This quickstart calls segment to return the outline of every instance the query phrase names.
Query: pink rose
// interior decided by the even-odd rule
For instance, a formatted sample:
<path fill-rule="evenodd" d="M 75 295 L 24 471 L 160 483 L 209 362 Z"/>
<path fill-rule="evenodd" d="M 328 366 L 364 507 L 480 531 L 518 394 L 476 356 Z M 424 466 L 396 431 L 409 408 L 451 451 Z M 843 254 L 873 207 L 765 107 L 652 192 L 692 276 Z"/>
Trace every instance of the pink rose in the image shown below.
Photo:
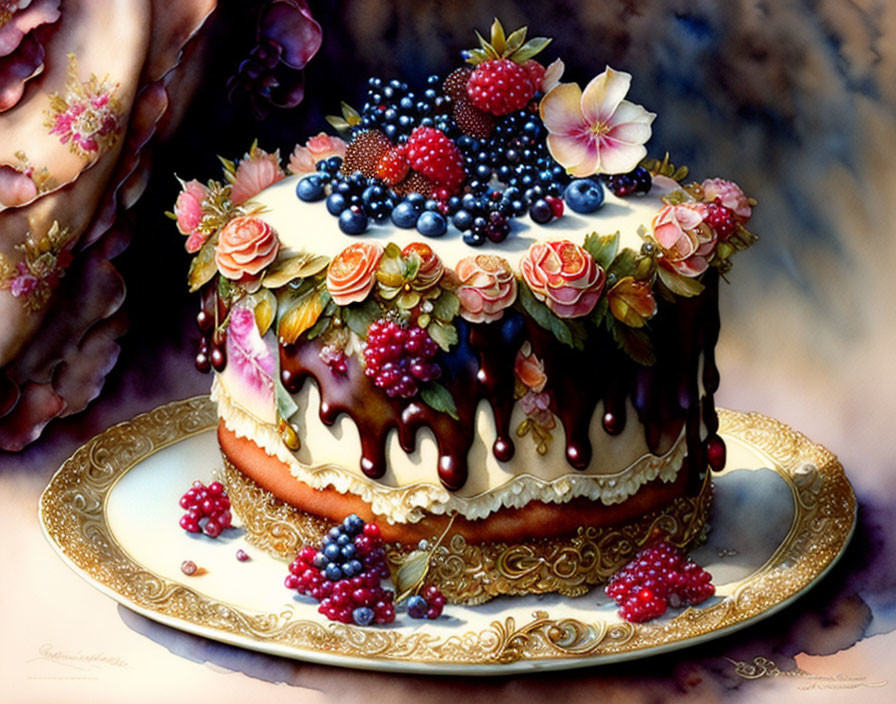
<path fill-rule="evenodd" d="M 415 242 L 404 247 L 401 252 L 402 256 L 406 258 L 414 256 L 420 260 L 420 264 L 416 274 L 410 284 L 413 289 L 424 291 L 432 287 L 442 278 L 445 269 L 441 260 L 427 243 Z"/>
<path fill-rule="evenodd" d="M 527 341 L 518 352 L 514 365 L 514 372 L 517 378 L 531 391 L 537 394 L 542 392 L 546 384 L 547 377 L 544 371 L 544 363 L 535 354 L 531 352 L 531 347 Z"/>
<path fill-rule="evenodd" d="M 318 162 L 334 156 L 344 157 L 346 144 L 340 137 L 332 137 L 322 132 L 306 141 L 305 147 L 297 144 L 291 155 L 288 168 L 291 173 L 298 174 L 314 172 Z"/>
<path fill-rule="evenodd" d="M 730 181 L 718 178 L 704 180 L 702 187 L 704 194 L 704 198 L 707 203 L 717 202 L 734 212 L 741 224 L 745 224 L 751 217 L 752 209 L 747 198 L 739 186 Z"/>
<path fill-rule="evenodd" d="M 328 267 L 326 285 L 334 301 L 341 306 L 364 300 L 373 288 L 375 280 L 375 273 L 384 251 L 381 245 L 371 242 L 359 242 L 349 246 L 334 258 Z"/>
<path fill-rule="evenodd" d="M 253 277 L 274 261 L 279 250 L 279 240 L 277 234 L 269 224 L 258 218 L 247 216 L 233 219 L 221 230 L 215 250 L 215 258 L 218 269 L 223 276 L 232 280 L 238 280 L 245 277 Z"/>
<path fill-rule="evenodd" d="M 479 255 L 462 258 L 458 263 L 455 272 L 460 284 L 456 292 L 461 304 L 461 316 L 472 323 L 492 322 L 502 318 L 504 309 L 513 304 L 517 295 L 517 283 L 509 264 L 505 259 L 494 255 Z"/>
<path fill-rule="evenodd" d="M 677 205 L 667 205 L 655 216 L 653 222 L 654 238 L 663 250 L 662 264 L 684 276 L 691 277 L 699 276 L 708 268 L 709 260 L 715 251 L 718 241 L 717 235 L 704 221 L 707 210 L 703 203 L 684 203 Z"/>
<path fill-rule="evenodd" d="M 181 234 L 188 236 L 186 247 L 187 251 L 192 253 L 198 251 L 208 238 L 208 234 L 197 231 L 203 217 L 202 204 L 209 190 L 195 179 L 183 184 L 183 188 L 176 201 L 174 208 L 177 227 Z"/>
<path fill-rule="evenodd" d="M 240 162 L 233 176 L 231 196 L 232 202 L 236 205 L 240 205 L 286 176 L 279 165 L 279 158 L 277 154 L 269 154 L 260 149 L 255 148 L 251 155 Z"/>
<path fill-rule="evenodd" d="M 581 317 L 590 313 L 598 302 L 606 280 L 606 274 L 590 254 L 580 246 L 568 241 L 538 242 L 530 246 L 520 265 L 523 278 L 537 299 L 545 303 L 551 311 L 561 318 Z"/>

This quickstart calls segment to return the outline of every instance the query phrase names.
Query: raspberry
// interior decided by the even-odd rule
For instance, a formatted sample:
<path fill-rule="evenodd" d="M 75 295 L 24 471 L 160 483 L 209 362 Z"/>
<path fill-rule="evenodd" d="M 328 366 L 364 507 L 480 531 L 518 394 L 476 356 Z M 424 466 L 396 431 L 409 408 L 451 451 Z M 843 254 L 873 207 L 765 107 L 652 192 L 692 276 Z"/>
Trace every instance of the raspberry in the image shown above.
<path fill-rule="evenodd" d="M 438 352 L 438 346 L 424 329 L 416 326 L 405 327 L 392 320 L 383 318 L 371 324 L 364 350 L 365 364 L 365 374 L 378 388 L 383 388 L 389 397 L 411 398 L 419 392 L 419 382 L 433 381 L 441 375 L 441 368 L 432 360 Z"/>
<path fill-rule="evenodd" d="M 711 583 L 711 575 L 694 562 L 685 559 L 679 551 L 666 542 L 658 542 L 643 549 L 610 580 L 604 592 L 620 606 L 619 615 L 626 620 L 633 622 L 643 622 L 664 614 L 668 605 L 679 606 L 683 602 L 695 606 L 715 594 L 715 588 Z"/>
<path fill-rule="evenodd" d="M 467 99 L 467 85 L 473 70 L 464 66 L 455 70 L 447 76 L 443 84 L 443 90 L 444 94 L 454 100 L 463 99 Z"/>
<path fill-rule="evenodd" d="M 524 108 L 534 96 L 536 89 L 528 70 L 510 59 L 499 58 L 484 61 L 475 68 L 467 84 L 467 94 L 473 105 L 493 115 L 504 115 Z"/>
<path fill-rule="evenodd" d="M 455 144 L 442 132 L 434 128 L 421 126 L 414 129 L 411 133 L 407 144 L 408 158 L 412 168 L 429 179 L 438 187 L 443 187 L 453 194 L 466 180 L 463 155 Z"/>
<path fill-rule="evenodd" d="M 410 166 L 407 159 L 407 152 L 406 147 L 402 145 L 391 149 L 383 154 L 377 163 L 375 171 L 375 176 L 383 181 L 390 186 L 394 185 L 405 178 L 409 170 Z"/>
<path fill-rule="evenodd" d="M 179 502 L 180 506 L 188 511 L 180 518 L 179 525 L 185 530 L 192 533 L 204 532 L 207 536 L 215 538 L 224 530 L 231 527 L 232 516 L 230 510 L 231 504 L 222 484 L 216 481 L 210 483 L 207 488 L 202 482 L 196 480 L 189 490 L 182 495 Z"/>
<path fill-rule="evenodd" d="M 465 134 L 478 139 L 486 139 L 491 135 L 495 127 L 495 121 L 492 115 L 474 106 L 465 96 L 455 101 L 452 108 L 452 116 L 459 129 Z"/>
<path fill-rule="evenodd" d="M 366 130 L 356 134 L 351 142 L 347 145 L 342 167 L 342 172 L 349 175 L 358 172 L 369 178 L 376 176 L 376 171 L 380 158 L 394 146 L 386 135 L 377 130 Z"/>
<path fill-rule="evenodd" d="M 536 91 L 540 90 L 541 85 L 546 71 L 545 67 L 535 59 L 529 59 L 522 64 L 522 67 L 527 70 L 527 71 Z"/>
<path fill-rule="evenodd" d="M 708 203 L 705 221 L 715 232 L 721 241 L 726 241 L 734 232 L 737 225 L 737 219 L 733 211 L 717 202 Z"/>

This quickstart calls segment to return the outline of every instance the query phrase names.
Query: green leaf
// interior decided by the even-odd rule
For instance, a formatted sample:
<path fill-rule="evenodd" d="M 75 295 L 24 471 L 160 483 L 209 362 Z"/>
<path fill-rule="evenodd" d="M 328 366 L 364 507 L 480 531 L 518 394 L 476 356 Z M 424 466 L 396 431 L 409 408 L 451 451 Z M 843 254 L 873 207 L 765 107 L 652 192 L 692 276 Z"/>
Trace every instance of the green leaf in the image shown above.
<path fill-rule="evenodd" d="M 235 173 L 236 169 L 236 164 L 232 161 L 220 156 L 217 157 L 224 167 L 226 172 L 231 174 Z"/>
<path fill-rule="evenodd" d="M 433 320 L 427 328 L 428 331 L 433 340 L 445 351 L 449 351 L 452 345 L 457 344 L 458 340 L 458 335 L 456 327 L 451 324 L 446 324 L 438 320 Z"/>
<path fill-rule="evenodd" d="M 659 278 L 666 288 L 677 295 L 684 297 L 693 297 L 698 295 L 704 290 L 704 286 L 696 279 L 683 276 L 670 270 L 663 266 L 658 266 L 657 271 Z"/>
<path fill-rule="evenodd" d="M 548 46 L 552 39 L 543 37 L 537 37 L 528 41 L 518 50 L 514 54 L 512 58 L 514 61 L 521 64 L 535 56 Z"/>
<path fill-rule="evenodd" d="M 605 294 L 598 302 L 591 315 L 591 319 L 596 326 L 600 327 L 608 310 L 608 299 Z"/>
<path fill-rule="evenodd" d="M 608 277 L 612 275 L 615 276 L 614 283 L 628 276 L 635 276 L 637 269 L 637 254 L 629 248 L 625 248 L 617 254 L 615 256 L 607 269 L 607 273 Z"/>
<path fill-rule="evenodd" d="M 431 555 L 429 551 L 415 550 L 406 556 L 402 564 L 392 576 L 396 596 L 395 601 L 400 602 L 410 596 L 422 586 L 429 570 Z"/>
<path fill-rule="evenodd" d="M 589 252 L 602 269 L 607 270 L 617 255 L 619 248 L 620 233 L 618 231 L 611 235 L 600 236 L 596 233 L 592 233 L 586 236 L 583 246 L 585 250 Z"/>
<path fill-rule="evenodd" d="M 442 385 L 437 382 L 430 382 L 421 388 L 421 398 L 430 407 L 437 411 L 446 413 L 455 420 L 459 420 L 456 405 L 450 392 Z"/>
<path fill-rule="evenodd" d="M 510 34 L 506 39 L 505 54 L 510 56 L 519 49 L 524 43 L 527 31 L 527 27 L 523 26 Z"/>
<path fill-rule="evenodd" d="M 451 291 L 443 289 L 440 295 L 433 302 L 432 317 L 443 321 L 450 322 L 459 314 L 460 308 L 460 302 L 456 294 Z"/>
<path fill-rule="evenodd" d="M 342 114 L 349 126 L 354 126 L 361 123 L 361 114 L 344 101 L 341 101 L 340 105 L 341 105 Z"/>
<path fill-rule="evenodd" d="M 465 62 L 475 66 L 493 57 L 490 56 L 488 52 L 482 49 L 473 49 L 468 52 L 469 55 Z"/>
<path fill-rule="evenodd" d="M 506 43 L 505 33 L 503 27 L 498 19 L 495 18 L 490 30 L 491 44 L 495 51 L 499 56 L 503 56 L 505 51 Z"/>
<path fill-rule="evenodd" d="M 606 316 L 607 326 L 618 346 L 636 362 L 644 366 L 651 366 L 656 362 L 655 354 L 649 336 L 644 328 L 632 328 L 616 323 L 612 316 Z"/>
<path fill-rule="evenodd" d="M 382 316 L 382 309 L 378 303 L 372 298 L 368 298 L 364 302 L 347 306 L 342 309 L 342 317 L 350 329 L 363 339 L 366 339 L 368 330 L 371 324 Z"/>
<path fill-rule="evenodd" d="M 565 321 L 557 316 L 545 305 L 537 300 L 527 285 L 521 281 L 518 287 L 518 299 L 526 312 L 543 328 L 553 333 L 560 342 L 568 346 L 578 349 L 584 349 L 584 327 L 577 321 Z"/>
<path fill-rule="evenodd" d="M 274 381 L 275 397 L 279 416 L 284 420 L 288 420 L 298 409 L 298 407 L 291 395 L 287 392 L 280 379 L 279 369 Z"/>
<path fill-rule="evenodd" d="M 339 132 L 343 134 L 349 131 L 351 127 L 347 120 L 339 116 L 329 115 L 325 116 L 325 118 L 330 125 Z"/>
<path fill-rule="evenodd" d="M 217 267 L 215 261 L 215 250 L 214 248 L 217 238 L 213 237 L 206 242 L 196 255 L 191 262 L 188 274 L 188 281 L 190 292 L 195 292 L 214 277 L 217 272 Z"/>
<path fill-rule="evenodd" d="M 295 256 L 278 260 L 270 266 L 262 279 L 262 286 L 269 288 L 278 288 L 295 279 L 313 276 L 323 270 L 329 263 L 329 258 L 322 255 L 317 255 L 307 252 L 303 252 Z"/>

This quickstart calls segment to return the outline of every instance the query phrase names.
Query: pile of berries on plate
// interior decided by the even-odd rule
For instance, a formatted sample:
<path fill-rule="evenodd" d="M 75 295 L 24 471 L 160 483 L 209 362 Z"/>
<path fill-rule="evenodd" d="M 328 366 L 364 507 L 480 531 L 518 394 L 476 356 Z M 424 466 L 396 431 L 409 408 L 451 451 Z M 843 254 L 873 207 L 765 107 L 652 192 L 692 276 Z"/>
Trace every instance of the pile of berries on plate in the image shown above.
<path fill-rule="evenodd" d="M 605 593 L 620 606 L 619 615 L 628 622 L 641 623 L 663 615 L 669 606 L 674 608 L 685 604 L 698 605 L 715 594 L 715 588 L 711 581 L 711 575 L 694 562 L 684 557 L 681 552 L 666 542 L 659 541 L 640 551 L 625 567 L 614 576 L 605 588 Z"/>
<path fill-rule="evenodd" d="M 390 575 L 378 526 L 374 523 L 367 523 L 357 515 L 351 514 L 328 532 L 319 548 L 308 546 L 301 549 L 289 568 L 289 573 L 284 581 L 286 587 L 313 598 L 319 602 L 318 611 L 331 620 L 362 626 L 390 624 L 395 618 L 394 592 L 380 583 Z M 411 596 L 406 607 L 411 618 L 438 618 L 446 601 L 434 585 L 422 588 L 422 595 Z"/>
<path fill-rule="evenodd" d="M 202 532 L 212 538 L 216 538 L 224 530 L 231 527 L 232 516 L 230 509 L 230 501 L 221 482 L 213 481 L 207 487 L 199 480 L 193 482 L 191 488 L 180 497 L 180 506 L 188 511 L 181 518 L 179 524 L 185 530 L 192 533 Z"/>
<path fill-rule="evenodd" d="M 333 157 L 317 163 L 318 172 L 300 179 L 295 192 L 302 201 L 326 201 L 327 210 L 338 219 L 340 230 L 349 235 L 363 234 L 371 223 L 390 221 L 398 228 L 415 229 L 425 237 L 441 237 L 452 224 L 470 247 L 504 240 L 511 232 L 511 219 L 527 216 L 541 226 L 564 216 L 564 202 L 575 213 L 592 213 L 602 206 L 604 185 L 618 196 L 646 193 L 651 188 L 652 175 L 640 166 L 628 174 L 574 180 L 552 157 L 547 146 L 547 130 L 538 112 L 547 69 L 534 58 L 550 41 L 542 37 L 526 41 L 525 27 L 507 36 L 497 19 L 492 27 L 491 41 L 480 40 L 480 47 L 464 53 L 468 66 L 455 69 L 445 77 L 430 75 L 423 90 L 416 93 L 406 82 L 370 77 L 365 102 L 359 112 L 349 110 L 338 121 L 349 132 L 345 158 Z"/>

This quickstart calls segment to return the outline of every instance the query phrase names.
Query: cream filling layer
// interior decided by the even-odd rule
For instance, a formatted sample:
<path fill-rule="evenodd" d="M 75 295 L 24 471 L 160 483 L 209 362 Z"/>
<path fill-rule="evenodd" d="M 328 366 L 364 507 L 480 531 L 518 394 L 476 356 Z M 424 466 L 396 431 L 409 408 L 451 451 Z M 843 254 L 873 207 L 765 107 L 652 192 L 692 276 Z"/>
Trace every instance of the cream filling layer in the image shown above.
<path fill-rule="evenodd" d="M 546 455 L 538 455 L 530 437 L 515 438 L 516 452 L 511 462 L 497 462 L 490 450 L 496 434 L 489 406 L 484 400 L 477 409 L 477 437 L 468 456 L 471 477 L 458 492 L 449 492 L 440 484 L 436 474 L 438 451 L 432 433 L 425 429 L 419 432 L 416 451 L 405 454 L 394 435 L 389 437 L 387 452 L 389 467 L 382 479 L 367 478 L 359 468 L 360 446 L 357 428 L 347 415 L 342 415 L 332 427 L 322 424 L 317 413 L 320 398 L 315 384 L 309 382 L 295 398 L 300 408 L 291 420 L 298 428 L 303 447 L 294 454 L 284 444 L 273 421 L 256 412 L 250 393 L 247 404 L 240 403 L 238 379 L 231 390 L 226 369 L 212 384 L 212 397 L 227 428 L 238 436 L 252 440 L 269 455 L 283 461 L 297 480 L 315 489 L 329 488 L 359 496 L 390 523 L 411 523 L 421 520 L 427 512 L 437 514 L 456 512 L 469 519 L 481 519 L 502 508 L 519 508 L 534 500 L 560 504 L 582 496 L 609 506 L 630 498 L 643 485 L 658 478 L 665 482 L 674 482 L 686 451 L 683 433 L 665 455 L 657 457 L 645 450 L 641 425 L 631 421 L 621 436 L 608 436 L 602 428 L 600 405 L 593 415 L 590 432 L 595 458 L 585 471 L 571 470 L 564 457 L 565 435 L 562 426 L 558 424 Z M 514 429 L 525 416 L 517 406 L 511 423 Z M 629 419 L 637 417 L 629 406 Z"/>

